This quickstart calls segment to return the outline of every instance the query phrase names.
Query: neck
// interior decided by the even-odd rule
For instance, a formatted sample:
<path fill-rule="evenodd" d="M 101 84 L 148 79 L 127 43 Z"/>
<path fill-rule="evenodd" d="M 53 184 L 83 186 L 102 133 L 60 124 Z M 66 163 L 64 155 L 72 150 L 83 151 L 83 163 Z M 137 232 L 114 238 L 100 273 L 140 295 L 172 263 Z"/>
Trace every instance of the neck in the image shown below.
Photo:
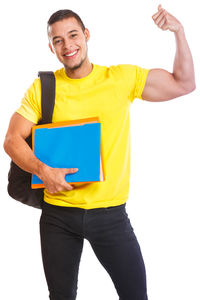
<path fill-rule="evenodd" d="M 65 70 L 65 72 L 67 75 L 69 77 L 73 79 L 79 79 L 85 77 L 90 74 L 93 68 L 92 64 L 90 63 L 88 59 L 82 63 L 81 66 L 76 69 L 71 69 L 66 66 L 64 66 Z"/>

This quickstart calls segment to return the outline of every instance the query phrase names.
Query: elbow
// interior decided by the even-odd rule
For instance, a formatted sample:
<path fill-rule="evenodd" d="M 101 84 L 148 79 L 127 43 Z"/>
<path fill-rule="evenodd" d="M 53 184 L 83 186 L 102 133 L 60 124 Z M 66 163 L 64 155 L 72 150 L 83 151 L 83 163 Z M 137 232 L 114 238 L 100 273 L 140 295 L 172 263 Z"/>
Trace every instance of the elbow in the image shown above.
<path fill-rule="evenodd" d="M 174 90 L 175 98 L 178 97 L 186 95 L 194 91 L 196 88 L 195 78 L 189 79 L 183 81 L 183 80 L 181 81 L 174 78 L 175 81 Z M 174 75 L 172 76 L 174 77 Z"/>
<path fill-rule="evenodd" d="M 191 84 L 185 89 L 185 95 L 190 93 L 194 91 L 196 88 L 196 83 L 195 82 Z"/>
<path fill-rule="evenodd" d="M 189 82 L 180 84 L 179 82 L 179 89 L 178 89 L 180 94 L 179 95 L 179 96 L 183 96 L 188 94 L 192 92 L 196 89 L 196 85 L 195 81 L 193 81 Z"/>
<path fill-rule="evenodd" d="M 191 76 L 191 78 L 186 85 L 186 93 L 188 94 L 194 91 L 196 88 L 195 76 Z"/>
<path fill-rule="evenodd" d="M 4 141 L 3 147 L 5 152 L 8 154 L 9 150 L 8 151 L 9 147 L 9 141 L 7 140 L 10 140 L 6 137 Z"/>
<path fill-rule="evenodd" d="M 196 88 L 196 83 L 194 82 L 190 91 L 191 92 L 193 92 Z"/>
<path fill-rule="evenodd" d="M 5 138 L 3 146 L 5 152 L 9 155 L 11 147 L 12 147 L 12 141 L 11 137 L 7 135 Z"/>

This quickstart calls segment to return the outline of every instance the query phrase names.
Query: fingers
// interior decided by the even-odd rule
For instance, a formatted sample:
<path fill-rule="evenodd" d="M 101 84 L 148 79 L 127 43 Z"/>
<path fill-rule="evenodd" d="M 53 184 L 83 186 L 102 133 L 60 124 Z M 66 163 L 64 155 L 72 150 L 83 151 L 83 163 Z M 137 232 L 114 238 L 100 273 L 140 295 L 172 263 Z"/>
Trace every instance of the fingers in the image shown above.
<path fill-rule="evenodd" d="M 78 170 L 78 168 L 63 168 L 61 169 L 63 173 L 63 179 L 61 183 L 60 181 L 60 185 L 57 191 L 57 192 L 61 191 L 70 190 L 74 189 L 74 187 L 68 183 L 67 182 L 65 179 L 65 175 L 68 174 L 76 173 Z"/>
<path fill-rule="evenodd" d="M 163 20 L 165 20 L 165 17 L 167 13 L 165 10 L 163 10 L 158 17 L 154 20 L 155 24 L 157 24 L 159 26 L 161 22 L 162 24 Z"/>
<path fill-rule="evenodd" d="M 64 175 L 72 173 L 75 173 L 80 169 L 76 168 L 65 168 L 64 170 L 63 168 L 64 174 Z M 65 181 L 64 186 L 65 186 L 67 190 L 71 190 L 75 188 L 71 185 L 69 184 L 68 184 L 66 180 Z"/>
<path fill-rule="evenodd" d="M 158 8 L 158 12 L 153 15 L 152 18 L 155 19 L 161 14 L 164 9 L 163 9 L 161 5 L 159 5 Z"/>
<path fill-rule="evenodd" d="M 74 189 L 73 185 L 72 187 L 64 178 L 64 180 L 59 182 L 60 183 L 55 184 L 55 183 L 51 186 L 47 187 L 48 191 L 50 194 L 54 194 L 64 191 L 70 191 Z"/>
<path fill-rule="evenodd" d="M 69 191 L 75 188 L 65 180 L 65 175 L 67 174 L 74 173 L 78 171 L 78 168 L 51 168 L 48 174 L 46 174 L 46 180 L 43 180 L 45 187 L 48 191 L 51 194 L 55 194 L 59 192 L 65 191 Z"/>
<path fill-rule="evenodd" d="M 164 23 L 165 25 L 166 19 L 164 18 L 162 19 L 161 20 L 157 25 L 159 25 L 157 26 L 164 30 L 165 28 L 164 27 Z"/>
<path fill-rule="evenodd" d="M 157 13 L 152 16 L 152 17 L 155 23 L 157 20 L 159 22 L 161 18 L 162 18 L 165 13 L 166 15 L 166 13 L 165 9 L 161 8 L 163 9 L 160 9 Z"/>
<path fill-rule="evenodd" d="M 165 26 L 165 22 L 167 21 L 167 11 L 160 6 L 162 5 L 159 5 L 160 8 L 158 12 L 152 16 L 153 19 L 155 24 L 160 28 L 163 30 L 166 30 L 167 28 L 167 26 Z"/>
<path fill-rule="evenodd" d="M 69 190 L 69 191 L 74 189 L 75 188 L 71 185 L 64 179 L 64 180 L 61 184 L 58 190 L 59 191 L 65 191 Z"/>
<path fill-rule="evenodd" d="M 65 173 L 66 174 L 74 173 L 78 171 L 78 168 L 63 168 L 63 170 Z"/>

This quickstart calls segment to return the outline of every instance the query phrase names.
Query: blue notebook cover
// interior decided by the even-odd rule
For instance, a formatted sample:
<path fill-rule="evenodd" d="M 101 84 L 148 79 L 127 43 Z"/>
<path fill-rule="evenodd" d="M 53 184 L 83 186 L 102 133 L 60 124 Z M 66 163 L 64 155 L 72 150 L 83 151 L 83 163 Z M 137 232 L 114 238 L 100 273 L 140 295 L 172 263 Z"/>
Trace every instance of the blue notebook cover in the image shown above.
<path fill-rule="evenodd" d="M 76 168 L 80 169 L 76 173 L 70 174 L 66 174 L 65 180 L 70 183 L 101 181 L 100 171 L 101 165 L 101 123 L 89 123 L 91 124 L 86 124 L 62 127 L 44 128 L 39 128 L 34 130 L 34 154 L 39 160 L 51 167 L 60 168 Z M 42 183 L 41 179 L 34 175 L 32 175 L 32 186 Z"/>

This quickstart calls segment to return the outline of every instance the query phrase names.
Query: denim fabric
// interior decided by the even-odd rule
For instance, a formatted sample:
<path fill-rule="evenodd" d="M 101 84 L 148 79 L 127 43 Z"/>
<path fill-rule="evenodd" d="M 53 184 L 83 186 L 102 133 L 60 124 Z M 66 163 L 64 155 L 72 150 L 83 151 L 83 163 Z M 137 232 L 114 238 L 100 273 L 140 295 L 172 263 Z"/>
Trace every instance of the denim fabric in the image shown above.
<path fill-rule="evenodd" d="M 98 259 L 110 276 L 112 280 L 119 298 L 119 300 L 147 300 L 146 277 L 145 267 L 139 245 L 126 211 L 126 204 L 114 207 L 91 209 L 86 209 L 56 206 L 44 202 L 40 222 L 40 228 L 41 246 L 43 265 L 49 292 L 49 296 L 50 300 L 76 300 L 79 266 L 84 239 L 89 241 L 94 252 Z"/>

